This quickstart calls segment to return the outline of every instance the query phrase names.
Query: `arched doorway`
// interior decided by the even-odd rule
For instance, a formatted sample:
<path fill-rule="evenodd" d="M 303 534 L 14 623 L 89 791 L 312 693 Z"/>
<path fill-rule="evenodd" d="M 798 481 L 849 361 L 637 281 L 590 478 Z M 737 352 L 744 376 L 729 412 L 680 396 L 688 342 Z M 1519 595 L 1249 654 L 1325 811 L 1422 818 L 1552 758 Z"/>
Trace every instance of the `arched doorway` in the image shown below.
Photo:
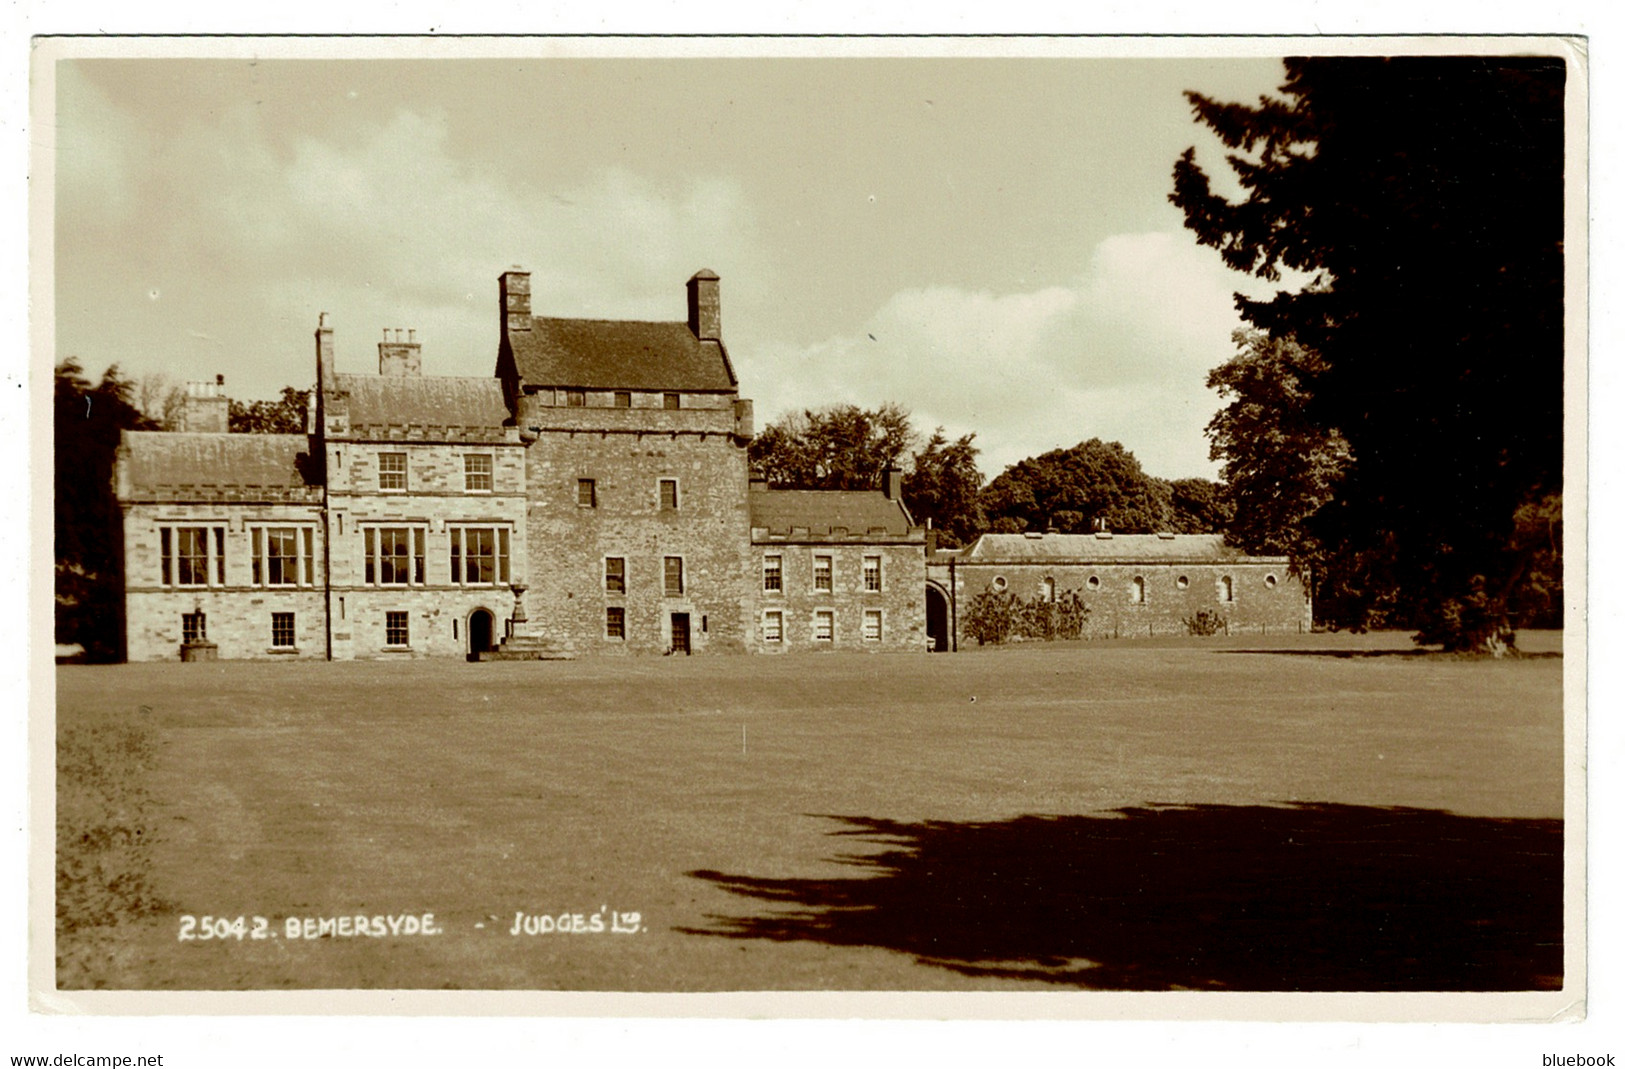
<path fill-rule="evenodd" d="M 925 605 L 927 636 L 930 642 L 930 649 L 934 652 L 947 652 L 950 648 L 950 618 L 948 600 L 943 591 L 933 584 L 927 584 Z"/>
<path fill-rule="evenodd" d="M 494 618 L 490 611 L 482 608 L 474 610 L 469 616 L 467 623 L 468 645 L 468 655 L 471 660 L 477 659 L 479 654 L 492 649 Z"/>

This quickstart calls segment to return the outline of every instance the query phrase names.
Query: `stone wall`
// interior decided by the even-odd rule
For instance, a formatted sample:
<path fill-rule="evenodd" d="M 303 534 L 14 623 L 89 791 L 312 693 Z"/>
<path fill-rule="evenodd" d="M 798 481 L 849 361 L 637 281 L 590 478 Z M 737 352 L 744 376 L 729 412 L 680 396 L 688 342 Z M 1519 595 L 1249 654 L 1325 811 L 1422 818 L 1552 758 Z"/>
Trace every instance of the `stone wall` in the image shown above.
<path fill-rule="evenodd" d="M 525 490 L 524 449 L 518 442 L 433 443 L 406 441 L 368 442 L 327 441 L 327 478 L 329 494 L 376 494 L 382 497 L 449 495 L 474 499 L 504 494 L 523 494 Z M 406 491 L 380 491 L 378 455 L 382 453 L 407 454 Z M 493 487 L 489 493 L 465 489 L 465 459 L 469 455 L 492 457 Z"/>
<path fill-rule="evenodd" d="M 744 565 L 749 539 L 745 448 L 732 434 L 734 408 L 659 410 L 544 406 L 528 397 L 520 427 L 543 427 L 527 451 L 528 535 L 532 561 L 527 609 L 533 631 L 578 654 L 632 652 L 665 654 L 671 647 L 673 614 L 687 614 L 691 652 L 744 649 L 747 641 Z M 625 592 L 606 589 L 606 558 L 625 560 Z M 665 557 L 682 560 L 682 594 L 666 594 Z M 677 508 L 661 507 L 661 479 L 677 482 Z M 624 637 L 611 637 L 608 627 L 609 608 L 623 611 Z M 592 503 L 583 504 L 580 482 L 592 479 Z"/>
<path fill-rule="evenodd" d="M 345 442 L 329 443 L 331 537 L 330 594 L 334 659 L 460 655 L 468 653 L 468 616 L 481 608 L 493 613 L 493 641 L 500 641 L 513 607 L 512 584 L 526 582 L 528 574 L 524 449 L 516 443 Z M 366 531 L 386 526 L 422 530 L 425 545 L 423 582 L 388 586 L 366 581 Z M 452 581 L 452 530 L 460 526 L 485 527 L 509 531 L 508 580 L 477 585 Z M 378 489 L 377 455 L 382 452 L 407 453 L 407 491 L 385 492 Z M 492 456 L 493 491 L 466 490 L 464 455 Z M 395 649 L 384 641 L 385 612 L 402 611 L 410 613 L 409 646 Z"/>
<path fill-rule="evenodd" d="M 1084 635 L 1091 638 L 1134 637 L 1189 634 L 1186 621 L 1203 609 L 1222 617 L 1226 633 L 1299 633 L 1312 627 L 1311 607 L 1300 579 L 1290 574 L 1285 560 L 1265 559 L 1258 561 L 1136 564 L 964 563 L 932 563 L 928 568 L 930 578 L 946 589 L 954 581 L 960 646 L 976 644 L 967 633 L 966 620 L 972 600 L 983 591 L 999 589 L 998 580 L 1015 596 L 1029 600 L 1043 596 L 1045 579 L 1051 580 L 1056 597 L 1075 590 L 1089 609 Z"/>
<path fill-rule="evenodd" d="M 222 658 L 245 659 L 326 657 L 326 647 L 321 595 L 323 540 L 320 508 L 315 504 L 231 504 L 157 503 L 125 506 L 123 521 L 126 586 L 126 656 L 129 661 L 179 660 L 183 613 L 204 612 L 207 639 L 217 645 Z M 253 530 L 269 526 L 290 527 L 310 531 L 312 556 L 311 583 L 306 584 L 302 573 L 294 585 L 273 587 L 254 581 Z M 181 586 L 173 558 L 177 550 L 178 527 L 203 527 L 208 533 L 207 583 Z M 294 612 L 296 640 L 294 648 L 271 648 L 271 613 Z M 163 580 L 161 528 L 170 528 L 172 566 L 168 585 Z M 217 564 L 223 548 L 224 581 Z M 216 544 L 217 528 L 224 537 Z"/>
<path fill-rule="evenodd" d="M 755 591 L 755 617 L 748 647 L 755 652 L 783 652 L 807 650 L 924 651 L 926 638 L 924 605 L 925 577 L 923 540 L 889 543 L 825 540 L 759 540 L 753 545 L 749 579 Z M 882 590 L 876 592 L 865 589 L 864 567 L 865 557 L 880 557 Z M 764 589 L 765 560 L 769 557 L 780 558 L 782 590 L 775 592 Z M 831 590 L 818 590 L 815 580 L 815 561 L 822 556 L 830 559 Z M 879 639 L 864 636 L 865 612 L 877 610 L 881 613 Z M 832 637 L 823 640 L 817 633 L 819 611 L 833 612 Z M 780 640 L 770 640 L 768 613 L 780 613 Z"/>

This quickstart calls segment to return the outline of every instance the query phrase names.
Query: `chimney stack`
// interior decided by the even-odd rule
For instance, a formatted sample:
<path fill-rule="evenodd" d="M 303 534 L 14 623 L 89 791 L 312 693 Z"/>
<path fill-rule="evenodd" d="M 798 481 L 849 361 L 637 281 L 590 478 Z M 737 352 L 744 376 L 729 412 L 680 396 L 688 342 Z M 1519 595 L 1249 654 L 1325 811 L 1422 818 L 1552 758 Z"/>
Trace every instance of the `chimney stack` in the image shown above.
<path fill-rule="evenodd" d="M 721 342 L 720 313 L 720 280 L 718 275 L 708 269 L 701 269 L 687 282 L 688 306 L 688 327 L 699 341 Z"/>
<path fill-rule="evenodd" d="M 883 491 L 886 499 L 900 501 L 902 494 L 902 471 L 894 466 L 887 466 L 882 472 Z"/>
<path fill-rule="evenodd" d="M 516 266 L 501 275 L 499 280 L 500 300 L 504 316 L 503 325 L 505 333 L 531 330 L 531 295 L 530 273 Z"/>
<path fill-rule="evenodd" d="M 178 429 L 183 432 L 226 433 L 229 429 L 229 402 L 223 389 L 224 375 L 217 375 L 214 383 L 200 381 L 188 382 L 185 386 L 185 395 L 181 409 Z"/>
<path fill-rule="evenodd" d="M 318 365 L 317 392 L 330 391 L 336 388 L 334 365 L 334 349 L 333 332 L 328 320 L 328 313 L 322 312 L 319 316 L 318 326 L 315 333 Z"/>
<path fill-rule="evenodd" d="M 421 344 L 415 340 L 415 329 L 410 330 L 408 340 L 402 340 L 403 330 L 395 327 L 391 338 L 391 328 L 385 328 L 383 339 L 379 344 L 379 374 L 387 376 L 421 376 Z"/>

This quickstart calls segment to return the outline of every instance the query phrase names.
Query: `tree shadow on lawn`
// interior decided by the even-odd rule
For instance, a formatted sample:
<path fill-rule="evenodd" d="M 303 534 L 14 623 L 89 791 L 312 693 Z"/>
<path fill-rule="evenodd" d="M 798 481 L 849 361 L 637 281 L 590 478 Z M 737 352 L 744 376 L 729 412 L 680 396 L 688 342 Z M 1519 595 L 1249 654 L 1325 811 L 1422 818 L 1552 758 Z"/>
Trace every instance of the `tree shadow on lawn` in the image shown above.
<path fill-rule="evenodd" d="M 1459 660 L 1497 660 L 1491 654 L 1465 651 L 1456 652 L 1425 648 L 1411 649 L 1372 649 L 1358 650 L 1336 649 L 1284 649 L 1248 648 L 1244 649 L 1222 649 L 1213 652 L 1228 655 L 1239 654 L 1348 659 L 1373 658 L 1405 658 Z M 1499 659 L 1510 660 L 1561 659 L 1563 655 L 1561 651 L 1522 651 L 1514 648 Z"/>
<path fill-rule="evenodd" d="M 885 853 L 836 857 L 862 874 L 842 879 L 770 879 L 698 870 L 689 874 L 770 906 L 760 915 L 710 918 L 714 926 L 690 934 L 887 948 L 968 976 L 1037 980 L 1097 989 L 1160 990 L 1181 988 L 1257 991 L 1481 991 L 1561 988 L 1563 961 L 1563 821 L 1472 818 L 1435 810 L 1323 804 L 1289 806 L 1133 807 L 1095 816 L 1026 816 L 994 823 L 900 822 L 868 817 L 829 817 L 845 826 L 832 834 L 888 844 Z"/>

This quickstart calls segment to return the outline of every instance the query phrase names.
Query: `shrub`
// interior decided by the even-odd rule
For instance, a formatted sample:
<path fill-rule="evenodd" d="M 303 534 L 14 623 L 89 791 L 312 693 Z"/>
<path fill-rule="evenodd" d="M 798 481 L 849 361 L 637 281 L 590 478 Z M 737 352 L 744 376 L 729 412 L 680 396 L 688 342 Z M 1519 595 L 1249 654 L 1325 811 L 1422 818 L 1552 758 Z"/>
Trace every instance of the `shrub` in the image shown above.
<path fill-rule="evenodd" d="M 981 645 L 1002 643 L 1007 640 L 1015 629 L 1018 599 L 1007 591 L 985 590 L 974 597 L 968 606 L 965 616 L 965 632 Z"/>
<path fill-rule="evenodd" d="M 1063 591 L 1052 601 L 1019 598 L 1007 591 L 986 590 L 973 598 L 965 614 L 965 631 L 980 644 L 999 644 L 1013 638 L 1044 640 L 1081 638 L 1089 611 L 1080 595 L 1074 590 Z"/>
<path fill-rule="evenodd" d="M 1220 614 L 1214 611 L 1204 609 L 1199 611 L 1194 615 L 1183 620 L 1189 634 L 1196 636 L 1207 637 L 1215 635 L 1225 630 L 1227 623 L 1226 619 Z"/>

